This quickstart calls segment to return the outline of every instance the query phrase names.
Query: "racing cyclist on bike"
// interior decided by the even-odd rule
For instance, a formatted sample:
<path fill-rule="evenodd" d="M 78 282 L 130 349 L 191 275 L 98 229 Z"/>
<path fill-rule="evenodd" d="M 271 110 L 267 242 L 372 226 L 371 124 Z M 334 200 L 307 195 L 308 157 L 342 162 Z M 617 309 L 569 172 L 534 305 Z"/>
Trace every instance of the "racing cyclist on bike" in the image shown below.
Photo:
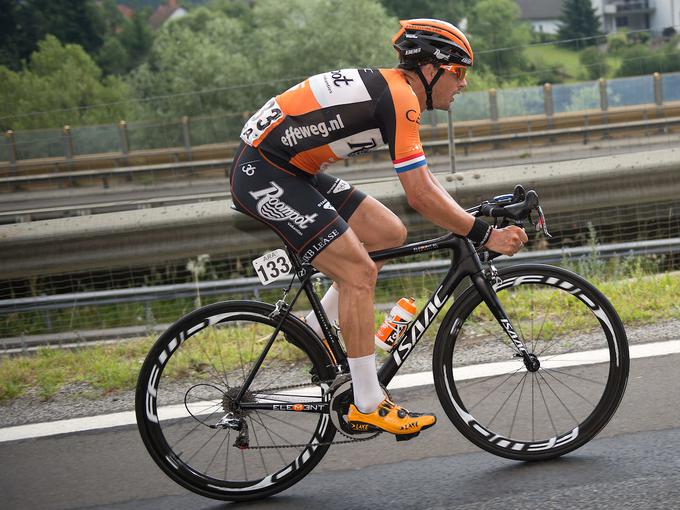
<path fill-rule="evenodd" d="M 420 114 L 423 109 L 447 110 L 454 96 L 466 88 L 466 70 L 473 65 L 474 54 L 464 33 L 448 22 L 430 19 L 400 20 L 401 27 L 392 41 L 401 61 L 397 69 L 344 69 L 313 76 L 268 101 L 243 127 L 242 140 L 230 172 L 232 199 L 237 209 L 267 224 L 307 262 L 312 261 L 315 267 L 335 281 L 321 301 L 330 321 L 338 320 L 346 346 L 354 396 L 347 420 L 360 431 L 366 424 L 405 438 L 412 437 L 437 422 L 435 415 L 412 413 L 386 399 L 376 374 L 374 335 L 374 290 L 381 263 L 373 262 L 367 252 L 403 245 L 408 232 L 400 219 L 385 206 L 348 183 L 323 172 L 333 162 L 388 145 L 393 164 L 410 206 L 436 225 L 469 239 L 476 245 L 511 256 L 528 240 L 525 231 L 513 225 L 499 230 L 465 212 L 443 188 L 429 170 L 419 137 Z M 322 331 L 313 313 L 305 320 L 322 337 Z"/>

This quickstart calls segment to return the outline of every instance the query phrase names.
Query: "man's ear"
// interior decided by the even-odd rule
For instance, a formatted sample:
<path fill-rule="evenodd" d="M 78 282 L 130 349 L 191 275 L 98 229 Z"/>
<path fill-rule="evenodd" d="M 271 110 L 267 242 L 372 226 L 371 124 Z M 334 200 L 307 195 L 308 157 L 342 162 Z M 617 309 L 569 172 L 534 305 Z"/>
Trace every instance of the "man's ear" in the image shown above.
<path fill-rule="evenodd" d="M 422 74 L 428 81 L 428 82 L 434 77 L 437 72 L 436 68 L 433 64 L 429 63 L 428 64 L 422 65 L 420 66 Z"/>

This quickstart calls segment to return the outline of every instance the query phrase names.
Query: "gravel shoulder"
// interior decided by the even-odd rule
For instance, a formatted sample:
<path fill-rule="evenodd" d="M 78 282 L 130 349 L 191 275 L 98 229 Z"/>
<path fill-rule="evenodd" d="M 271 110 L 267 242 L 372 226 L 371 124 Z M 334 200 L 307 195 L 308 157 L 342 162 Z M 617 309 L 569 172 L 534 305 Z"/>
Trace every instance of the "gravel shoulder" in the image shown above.
<path fill-rule="evenodd" d="M 96 398 L 86 397 L 93 393 L 87 384 L 74 384 L 61 389 L 54 397 L 47 401 L 42 401 L 32 394 L 5 404 L 0 404 L 0 428 L 4 427 L 113 413 L 134 410 L 134 391 L 132 390 Z M 665 341 L 677 339 L 680 333 L 680 320 L 675 319 L 652 324 L 626 328 L 629 344 L 638 344 Z M 424 340 L 413 352 L 399 373 L 403 374 L 431 371 L 433 340 Z M 491 343 L 481 342 L 463 354 L 470 364 L 500 360 L 502 350 Z M 587 334 L 570 340 L 582 351 L 592 347 Z"/>

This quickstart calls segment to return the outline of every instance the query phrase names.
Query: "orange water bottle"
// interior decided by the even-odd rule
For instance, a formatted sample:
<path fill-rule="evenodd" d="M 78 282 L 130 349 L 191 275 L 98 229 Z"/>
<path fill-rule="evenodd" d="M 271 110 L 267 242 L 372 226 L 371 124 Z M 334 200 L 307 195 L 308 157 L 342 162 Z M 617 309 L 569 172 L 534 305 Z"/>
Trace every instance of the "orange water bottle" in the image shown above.
<path fill-rule="evenodd" d="M 402 297 L 396 304 L 387 316 L 375 335 L 375 345 L 384 350 L 391 350 L 398 341 L 415 315 L 416 314 L 415 299 L 411 298 Z"/>

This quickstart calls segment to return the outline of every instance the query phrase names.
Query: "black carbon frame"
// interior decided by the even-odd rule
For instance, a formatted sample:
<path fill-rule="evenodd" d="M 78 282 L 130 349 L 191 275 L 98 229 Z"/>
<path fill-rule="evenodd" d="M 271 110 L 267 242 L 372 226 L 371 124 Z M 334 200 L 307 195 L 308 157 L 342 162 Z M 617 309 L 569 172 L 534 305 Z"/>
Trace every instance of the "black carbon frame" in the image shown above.
<path fill-rule="evenodd" d="M 506 332 L 521 355 L 525 356 L 527 352 L 524 346 L 514 333 L 509 319 L 489 282 L 484 275 L 481 261 L 471 242 L 454 234 L 450 233 L 438 238 L 412 243 L 398 247 L 369 253 L 373 261 L 382 261 L 410 255 L 414 255 L 443 250 L 451 250 L 451 265 L 441 284 L 403 334 L 397 346 L 378 371 L 379 382 L 386 386 L 390 382 L 442 308 L 448 301 L 456 288 L 464 278 L 469 277 L 491 311 Z M 318 297 L 314 291 L 309 277 L 318 271 L 309 264 L 303 264 L 293 251 L 289 250 L 292 262 L 306 294 L 328 342 L 333 355 L 343 370 L 347 371 L 346 355 L 341 346 L 335 330 L 330 324 Z"/>

